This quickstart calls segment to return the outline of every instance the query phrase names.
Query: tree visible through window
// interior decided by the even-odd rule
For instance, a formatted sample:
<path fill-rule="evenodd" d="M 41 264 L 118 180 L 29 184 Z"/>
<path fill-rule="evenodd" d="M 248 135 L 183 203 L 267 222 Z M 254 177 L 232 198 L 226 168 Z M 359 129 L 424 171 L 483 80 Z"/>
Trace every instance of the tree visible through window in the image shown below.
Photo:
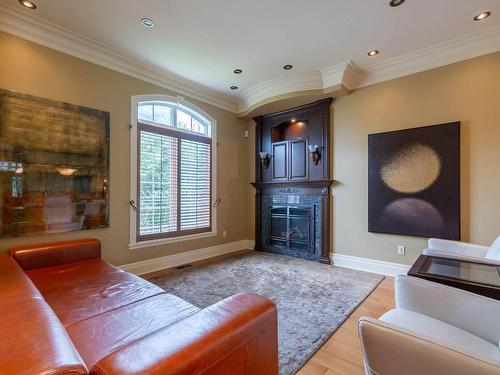
<path fill-rule="evenodd" d="M 211 123 L 202 116 L 186 107 L 167 102 L 139 102 L 138 107 L 138 191 L 137 240 L 140 241 L 198 233 L 211 231 L 211 186 L 212 154 Z"/>

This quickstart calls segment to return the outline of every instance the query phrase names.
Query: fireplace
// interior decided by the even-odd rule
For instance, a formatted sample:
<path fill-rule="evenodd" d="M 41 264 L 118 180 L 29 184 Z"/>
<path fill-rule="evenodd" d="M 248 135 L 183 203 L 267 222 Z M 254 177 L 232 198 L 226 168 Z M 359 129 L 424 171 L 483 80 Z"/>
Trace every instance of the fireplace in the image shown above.
<path fill-rule="evenodd" d="M 330 106 L 332 99 L 328 98 L 313 103 L 276 113 L 255 117 L 256 127 L 256 181 L 252 184 L 256 189 L 255 250 L 287 255 L 324 263 L 330 263 L 330 203 L 331 199 L 330 188 L 332 181 L 330 177 Z"/>
<path fill-rule="evenodd" d="M 289 184 L 265 183 L 252 183 L 257 188 L 256 201 L 256 250 L 292 256 L 324 263 L 329 263 L 330 233 L 329 227 L 330 223 L 329 217 L 330 197 L 330 181 L 307 182 L 295 183 L 293 188 Z"/>
<path fill-rule="evenodd" d="M 269 223 L 267 237 L 267 242 L 269 246 L 280 246 L 290 250 L 302 251 L 312 253 L 314 253 L 314 206 L 275 206 L 268 209 Z"/>

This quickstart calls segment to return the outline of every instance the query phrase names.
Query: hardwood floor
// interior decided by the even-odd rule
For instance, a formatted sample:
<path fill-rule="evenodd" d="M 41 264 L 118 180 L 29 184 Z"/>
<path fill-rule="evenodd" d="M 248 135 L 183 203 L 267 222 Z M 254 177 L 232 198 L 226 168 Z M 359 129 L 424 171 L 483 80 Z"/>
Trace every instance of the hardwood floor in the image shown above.
<path fill-rule="evenodd" d="M 382 282 L 356 310 L 351 315 L 322 347 L 306 364 L 296 375 L 365 375 L 360 345 L 357 330 L 357 322 L 361 316 L 368 316 L 377 318 L 385 312 L 394 307 L 394 295 L 393 278 L 386 277 Z"/>

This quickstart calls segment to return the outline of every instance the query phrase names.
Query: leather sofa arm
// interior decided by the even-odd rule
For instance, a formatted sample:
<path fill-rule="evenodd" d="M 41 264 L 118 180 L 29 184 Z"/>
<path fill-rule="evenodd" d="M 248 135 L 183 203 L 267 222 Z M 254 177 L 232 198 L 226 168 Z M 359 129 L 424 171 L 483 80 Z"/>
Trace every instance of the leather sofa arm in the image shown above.
<path fill-rule="evenodd" d="M 101 360 L 91 370 L 91 375 L 112 375 L 165 374 L 174 375 L 197 374 L 210 375 L 221 374 L 278 375 L 277 328 L 277 311 L 275 306 L 269 299 L 253 294 L 245 293 L 235 295 L 200 311 L 186 318 L 117 350 Z"/>
<path fill-rule="evenodd" d="M 454 347 L 444 345 L 436 341 L 378 320 L 370 318 L 361 318 L 358 327 L 363 351 L 366 373 L 372 375 L 380 374 L 387 375 L 401 375 L 442 374 L 465 375 L 475 374 L 488 375 L 498 374 L 500 363 L 494 362 L 486 358 L 482 358 Z"/>
<path fill-rule="evenodd" d="M 0 305 L 0 330 L 2 337 L 0 341 L 0 374 L 24 375 L 83 375 L 88 374 L 87 368 L 72 342 L 65 329 L 49 305 L 40 296 L 4 302 Z"/>
<path fill-rule="evenodd" d="M 67 241 L 47 244 L 30 245 L 12 248 L 9 252 L 10 254 L 24 270 L 28 270 L 54 266 L 75 262 L 83 260 L 101 257 L 101 245 L 99 240 L 95 239 L 83 239 L 79 240 Z"/>

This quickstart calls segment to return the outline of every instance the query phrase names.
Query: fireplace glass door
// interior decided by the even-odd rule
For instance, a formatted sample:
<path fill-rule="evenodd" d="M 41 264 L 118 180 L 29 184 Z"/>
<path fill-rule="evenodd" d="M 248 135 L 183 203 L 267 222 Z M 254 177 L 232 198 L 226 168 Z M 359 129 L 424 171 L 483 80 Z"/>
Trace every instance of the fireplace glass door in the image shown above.
<path fill-rule="evenodd" d="M 297 207 L 287 206 L 280 206 L 270 208 L 270 220 L 268 241 L 268 245 L 273 246 L 282 246 L 290 249 L 309 252 L 314 252 L 313 243 L 314 234 L 313 230 L 314 206 L 301 206 Z"/>

